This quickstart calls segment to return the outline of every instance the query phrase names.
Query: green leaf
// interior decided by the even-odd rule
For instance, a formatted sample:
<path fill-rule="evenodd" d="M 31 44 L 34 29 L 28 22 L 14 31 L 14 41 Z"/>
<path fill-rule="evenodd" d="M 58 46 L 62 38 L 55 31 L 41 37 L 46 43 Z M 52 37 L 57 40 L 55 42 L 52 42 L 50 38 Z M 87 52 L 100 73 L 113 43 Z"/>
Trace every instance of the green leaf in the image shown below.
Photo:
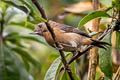
<path fill-rule="evenodd" d="M 79 30 L 81 27 L 84 27 L 82 26 L 91 20 L 95 19 L 96 18 L 102 17 L 106 17 L 110 18 L 111 16 L 104 11 L 95 11 L 90 13 L 86 16 L 79 22 L 78 26 Z"/>
<path fill-rule="evenodd" d="M 75 60 L 74 62 L 72 62 L 71 66 L 71 70 L 75 79 L 76 80 L 80 80 L 77 74 L 76 67 L 75 63 L 76 64 Z"/>
<path fill-rule="evenodd" d="M 65 71 L 63 75 L 61 80 L 71 80 L 67 72 Z"/>
<path fill-rule="evenodd" d="M 101 76 L 98 70 L 96 72 L 95 80 L 100 80 Z"/>
<path fill-rule="evenodd" d="M 45 42 L 45 40 L 39 36 L 25 35 L 27 34 L 22 35 L 24 34 L 20 34 L 16 32 L 12 32 L 8 34 L 9 35 L 4 36 L 4 39 L 8 41 L 13 44 L 13 45 L 18 46 L 22 48 L 25 48 L 26 47 L 25 44 L 22 43 L 22 40 L 27 40 L 31 41 L 29 40 L 34 41 L 45 45 L 49 45 Z"/>
<path fill-rule="evenodd" d="M 57 80 L 58 74 L 60 70 L 62 65 L 61 58 L 62 57 L 57 57 L 59 58 L 55 59 L 49 68 L 45 75 L 44 80 Z M 66 53 L 65 55 L 66 57 L 70 55 L 70 53 Z"/>
<path fill-rule="evenodd" d="M 7 75 L 4 73 L 5 72 L 4 69 L 5 64 L 4 59 L 4 54 L 3 45 L 3 41 L 0 37 L 0 80 L 5 80 L 5 77 L 3 77 Z"/>
<path fill-rule="evenodd" d="M 48 45 L 38 36 L 34 36 L 22 35 L 17 36 L 22 39 L 25 39 L 35 41 L 41 43 L 45 45 Z"/>
<path fill-rule="evenodd" d="M 27 52 L 19 48 L 12 48 L 12 50 L 19 54 L 21 56 L 25 59 L 32 63 L 33 65 L 38 67 L 40 70 L 40 62 L 38 61 L 34 58 Z"/>
<path fill-rule="evenodd" d="M 29 10 L 27 6 L 25 6 L 22 0 L 2 0 L 5 2 L 9 4 L 11 4 L 16 7 L 22 10 L 27 13 L 29 13 Z"/>
<path fill-rule="evenodd" d="M 8 24 L 9 22 L 9 25 L 16 26 L 18 26 L 26 28 L 32 30 L 34 29 L 34 24 L 28 21 L 27 20 L 27 16 L 25 14 L 16 12 L 16 10 L 12 10 L 12 7 L 11 9 L 10 7 L 11 10 L 6 12 L 7 13 L 5 17 L 5 21 L 6 19 L 5 24 Z"/>
<path fill-rule="evenodd" d="M 20 34 L 16 32 L 12 32 L 10 33 L 9 33 L 5 36 L 3 36 L 5 40 L 6 40 L 13 44 L 23 48 L 24 47 L 25 49 L 25 47 L 22 43 L 21 39 L 19 38 L 13 37 L 18 35 Z M 12 37 L 12 38 L 11 39 L 11 37 Z"/>
<path fill-rule="evenodd" d="M 26 21 L 27 16 L 22 14 L 23 13 L 19 13 L 16 15 L 11 19 L 9 24 L 14 23 L 20 23 L 23 24 L 18 26 L 24 26 Z"/>
<path fill-rule="evenodd" d="M 120 1 L 118 0 L 112 0 L 112 4 L 114 7 L 115 8 L 118 10 L 120 10 Z"/>
<path fill-rule="evenodd" d="M 2 36 L 5 38 L 13 36 L 16 36 L 20 33 L 16 32 L 12 32 L 10 33 L 6 34 L 8 35 Z"/>
<path fill-rule="evenodd" d="M 2 50 L 3 48 L 2 52 L 0 49 L 0 58 L 1 56 L 0 61 L 0 79 L 3 80 L 29 80 L 29 75 L 26 70 L 23 64 L 19 58 L 8 48 L 7 47 L 2 45 Z"/>
<path fill-rule="evenodd" d="M 71 69 L 72 73 L 76 73 L 76 71 L 75 62 L 72 62 L 71 67 Z"/>
<path fill-rule="evenodd" d="M 30 23 L 32 22 L 27 21 L 27 16 L 23 13 L 19 12 L 19 10 L 13 7 L 9 7 L 5 13 L 4 20 L 5 24 L 4 22 L 5 26 L 11 26 L 9 25 L 16 26 L 24 27 L 31 30 L 35 29 L 34 28 L 34 24 Z M 1 14 L 1 18 L 2 20 L 2 16 Z"/>
<path fill-rule="evenodd" d="M 52 64 L 45 75 L 44 80 L 56 80 L 56 77 L 59 71 L 59 69 L 61 66 L 61 58 L 59 57 L 55 60 L 54 60 Z"/>
<path fill-rule="evenodd" d="M 107 50 L 99 48 L 101 49 L 98 50 L 99 56 L 99 63 L 101 70 L 105 75 L 107 78 L 112 79 L 112 73 L 113 75 L 112 70 L 112 55 L 111 57 L 112 50 L 112 46 L 108 46 L 107 49 Z M 102 41 L 106 42 L 110 44 L 111 44 L 111 32 L 109 33 L 104 37 Z"/>
<path fill-rule="evenodd" d="M 30 22 L 25 23 L 27 22 L 11 22 L 10 24 L 14 26 L 18 26 L 26 28 L 32 30 L 34 30 L 34 24 L 33 24 Z"/>
<path fill-rule="evenodd" d="M 24 63 L 26 70 L 29 71 L 30 69 L 30 65 L 28 60 L 23 57 L 22 58 L 22 59 Z"/>
<path fill-rule="evenodd" d="M 11 40 L 12 41 L 17 39 L 18 41 L 18 43 L 21 38 L 22 39 L 26 40 L 24 39 L 29 40 L 35 41 L 41 43 L 45 45 L 47 45 L 47 43 L 44 43 L 46 42 L 42 39 L 40 38 L 42 37 L 38 36 L 27 35 L 23 34 L 25 35 L 20 34 L 22 35 L 18 34 L 19 35 L 15 34 L 17 35 L 9 35 L 7 39 L 7 40 Z M 14 32 L 13 31 L 13 33 L 14 33 Z M 11 32 L 11 34 L 12 34 L 12 33 Z M 19 39 L 19 40 L 18 40 L 18 39 Z"/>
<path fill-rule="evenodd" d="M 3 1 L 16 7 L 17 8 L 21 9 L 22 10 L 27 13 L 31 12 L 30 11 L 23 1 L 24 0 L 3 0 Z"/>
<path fill-rule="evenodd" d="M 25 4 L 29 7 L 30 10 L 31 10 L 31 13 L 30 14 L 36 21 L 39 21 L 37 23 L 40 23 L 40 22 L 46 22 L 46 20 L 42 18 L 40 13 L 36 6 L 33 4 L 32 0 L 23 0 Z M 36 23 L 36 22 L 35 23 Z"/>
<path fill-rule="evenodd" d="M 18 46 L 22 48 L 26 48 L 27 47 L 23 44 L 21 39 L 12 39 L 10 40 L 9 40 L 13 45 Z"/>
<path fill-rule="evenodd" d="M 8 6 L 5 2 L 1 1 L 0 0 L 1 5 L 0 3 L 1 12 L 0 12 L 2 15 L 6 13 L 5 12 L 8 7 Z"/>
<path fill-rule="evenodd" d="M 0 12 L 0 23 L 2 19 L 2 14 Z"/>
<path fill-rule="evenodd" d="M 29 20 L 31 20 L 31 22 L 38 23 L 42 22 L 46 22 L 46 20 L 42 18 L 40 13 L 36 6 L 32 3 L 32 0 L 3 0 L 8 3 L 8 2 L 14 4 L 12 5 L 22 10 L 28 14 L 29 14 L 28 17 Z M 33 19 L 31 19 L 32 16 Z M 30 16 L 29 17 L 29 15 L 30 15 Z"/>
<path fill-rule="evenodd" d="M 13 17 L 17 14 L 18 14 L 15 10 L 11 9 L 13 10 L 8 11 L 10 10 L 7 11 L 4 18 L 5 20 L 5 24 L 7 25 Z"/>

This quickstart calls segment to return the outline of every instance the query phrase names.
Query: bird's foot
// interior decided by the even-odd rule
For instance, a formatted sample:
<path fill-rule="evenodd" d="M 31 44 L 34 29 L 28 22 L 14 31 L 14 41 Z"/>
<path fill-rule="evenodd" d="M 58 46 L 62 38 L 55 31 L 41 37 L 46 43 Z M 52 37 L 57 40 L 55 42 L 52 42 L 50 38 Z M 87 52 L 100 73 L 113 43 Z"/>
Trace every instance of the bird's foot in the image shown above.
<path fill-rule="evenodd" d="M 59 44 L 58 48 L 54 43 L 54 47 L 58 50 L 63 50 L 64 47 L 60 44 Z"/>

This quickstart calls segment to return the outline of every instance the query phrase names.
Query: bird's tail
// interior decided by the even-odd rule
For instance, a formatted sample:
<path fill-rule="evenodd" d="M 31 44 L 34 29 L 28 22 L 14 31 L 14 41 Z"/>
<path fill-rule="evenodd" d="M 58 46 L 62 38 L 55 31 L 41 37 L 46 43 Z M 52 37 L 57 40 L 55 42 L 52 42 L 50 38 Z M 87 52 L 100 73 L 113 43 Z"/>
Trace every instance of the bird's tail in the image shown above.
<path fill-rule="evenodd" d="M 92 41 L 91 45 L 101 48 L 106 49 L 107 44 L 109 46 L 110 46 L 112 45 L 106 42 L 95 40 L 91 39 L 93 42 Z"/>

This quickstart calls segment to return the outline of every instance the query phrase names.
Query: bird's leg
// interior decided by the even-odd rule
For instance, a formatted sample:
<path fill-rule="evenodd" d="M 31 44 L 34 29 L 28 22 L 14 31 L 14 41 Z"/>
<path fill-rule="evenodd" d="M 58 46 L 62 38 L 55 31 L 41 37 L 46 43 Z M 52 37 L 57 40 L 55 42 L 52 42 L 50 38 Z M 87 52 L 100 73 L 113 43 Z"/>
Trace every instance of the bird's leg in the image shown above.
<path fill-rule="evenodd" d="M 76 48 L 74 51 L 72 51 L 74 57 L 76 55 L 78 50 Z"/>
<path fill-rule="evenodd" d="M 60 43 L 62 46 L 70 47 L 72 46 L 67 44 L 61 43 Z"/>
<path fill-rule="evenodd" d="M 63 50 L 64 47 L 60 44 L 59 47 L 55 47 L 57 46 L 54 44 L 52 45 L 58 50 Z"/>
<path fill-rule="evenodd" d="M 77 53 L 77 48 L 72 46 L 68 44 L 60 43 L 63 47 L 70 47 L 75 49 L 76 50 L 72 51 L 74 57 Z"/>

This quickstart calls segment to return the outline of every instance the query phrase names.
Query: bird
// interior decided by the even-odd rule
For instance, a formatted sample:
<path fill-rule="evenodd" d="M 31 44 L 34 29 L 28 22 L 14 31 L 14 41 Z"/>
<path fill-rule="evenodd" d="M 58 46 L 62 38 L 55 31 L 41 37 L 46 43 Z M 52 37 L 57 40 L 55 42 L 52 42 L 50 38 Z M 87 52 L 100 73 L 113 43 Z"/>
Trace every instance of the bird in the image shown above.
<path fill-rule="evenodd" d="M 93 38 L 86 33 L 74 27 L 72 27 L 68 25 L 63 24 L 55 22 L 56 21 L 49 20 L 48 23 L 53 30 L 53 31 L 55 35 L 56 39 L 61 46 L 62 46 L 62 50 L 65 51 L 69 52 L 73 52 L 75 51 L 82 46 L 88 45 L 92 45 L 97 47 L 106 49 L 105 47 L 106 45 L 110 45 L 109 43 L 93 39 Z M 45 23 L 43 22 L 38 24 L 35 26 L 35 28 L 33 34 L 37 34 L 44 37 L 46 41 L 50 46 L 55 47 L 55 44 L 50 32 L 49 31 Z"/>

